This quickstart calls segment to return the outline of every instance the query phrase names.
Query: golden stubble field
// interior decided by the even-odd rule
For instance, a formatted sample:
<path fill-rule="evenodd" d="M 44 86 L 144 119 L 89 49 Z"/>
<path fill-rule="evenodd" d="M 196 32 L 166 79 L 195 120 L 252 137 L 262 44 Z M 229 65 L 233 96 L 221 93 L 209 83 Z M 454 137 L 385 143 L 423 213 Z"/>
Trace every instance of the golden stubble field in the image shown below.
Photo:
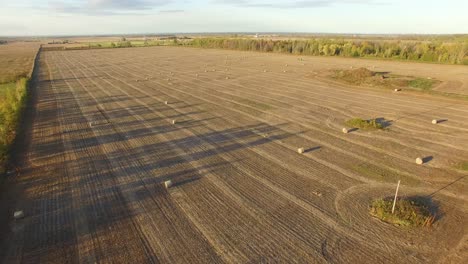
<path fill-rule="evenodd" d="M 5 83 L 14 82 L 21 77 L 27 77 L 27 76 L 31 70 L 35 55 L 40 46 L 40 42 L 13 42 L 6 45 L 0 45 L 0 84 Z"/>
<path fill-rule="evenodd" d="M 468 160 L 468 104 L 462 100 L 374 88 L 354 87 L 329 81 L 321 74 L 336 68 L 362 67 L 439 79 L 444 86 L 450 81 L 461 82 L 457 90 L 466 91 L 466 67 L 332 58 L 298 57 L 272 54 L 171 47 L 74 51 L 50 51 L 42 53 L 33 91 L 33 107 L 28 114 L 31 121 L 25 158 L 19 176 L 6 183 L 15 187 L 15 196 L 14 207 L 24 209 L 25 219 L 10 222 L 10 231 L 2 234 L 1 255 L 3 262 L 155 262 L 246 263 L 250 262 L 327 263 L 392 263 L 463 262 L 467 260 L 467 174 L 458 165 Z M 401 196 L 418 196 L 433 200 L 440 213 L 433 226 L 428 228 L 400 228 L 379 221 L 368 214 L 369 203 L 374 198 L 391 196 L 399 179 Z M 352 117 L 383 118 L 389 122 L 385 130 L 342 132 L 343 123 Z M 425 157 L 427 162 L 422 165 L 415 164 L 415 157 Z M 436 125 L 430 123 L 434 118 L 447 120 Z M 168 179 L 173 184 L 169 189 L 163 185 Z M 305 154 L 296 153 L 302 146 Z"/>

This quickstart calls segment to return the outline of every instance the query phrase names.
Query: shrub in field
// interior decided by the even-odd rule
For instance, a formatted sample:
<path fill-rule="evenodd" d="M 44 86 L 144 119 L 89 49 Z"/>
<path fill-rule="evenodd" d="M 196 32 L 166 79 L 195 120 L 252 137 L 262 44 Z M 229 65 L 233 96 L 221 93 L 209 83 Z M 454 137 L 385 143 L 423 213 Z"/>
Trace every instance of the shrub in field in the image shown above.
<path fill-rule="evenodd" d="M 334 75 L 333 77 L 355 84 L 361 84 L 365 82 L 367 79 L 376 75 L 376 73 L 365 68 L 357 68 L 359 69 L 341 71 L 337 71 Z"/>
<path fill-rule="evenodd" d="M 127 47 L 132 47 L 132 45 L 130 41 L 122 41 L 118 43 L 118 47 L 124 48 Z"/>
<path fill-rule="evenodd" d="M 460 162 L 456 164 L 456 168 L 459 168 L 457 169 L 468 171 L 468 161 L 464 161 Z"/>
<path fill-rule="evenodd" d="M 430 203 L 422 197 L 415 197 L 411 198 L 404 198 L 396 200 L 395 210 L 392 214 L 393 198 L 377 199 L 372 202 L 369 211 L 371 215 L 383 221 L 400 226 L 431 226 L 436 218 L 436 214 L 432 212 Z"/>
<path fill-rule="evenodd" d="M 347 120 L 345 123 L 347 126 L 355 128 L 366 129 L 383 129 L 384 127 L 384 125 L 376 119 L 365 120 L 360 118 L 352 118 L 354 119 Z"/>
<path fill-rule="evenodd" d="M 415 88 L 422 90 L 427 90 L 425 91 L 432 89 L 432 87 L 434 83 L 434 81 L 430 79 L 419 78 L 415 78 L 417 79 L 411 80 L 408 83 L 409 88 L 410 87 Z"/>

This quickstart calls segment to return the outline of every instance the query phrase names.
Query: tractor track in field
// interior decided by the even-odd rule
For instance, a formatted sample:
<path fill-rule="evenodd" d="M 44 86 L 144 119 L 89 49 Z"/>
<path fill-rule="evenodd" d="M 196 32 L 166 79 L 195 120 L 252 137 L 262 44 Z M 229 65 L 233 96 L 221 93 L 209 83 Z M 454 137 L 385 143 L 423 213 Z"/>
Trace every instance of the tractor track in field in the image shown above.
<path fill-rule="evenodd" d="M 168 98 L 167 95 L 165 95 L 166 97 L 164 98 Z M 129 84 L 127 84 L 131 86 L 133 85 Z M 149 96 L 149 95 L 148 94 L 148 96 Z"/>
<path fill-rule="evenodd" d="M 393 147 L 396 149 L 398 149 L 405 146 L 402 145 L 397 145 Z M 406 160 L 412 163 L 413 162 L 412 159 L 407 158 Z M 243 106 L 251 108 L 253 108 L 247 105 L 243 104 Z M 418 154 L 418 152 L 414 153 L 414 155 L 420 154 L 420 150 Z M 237 102 L 232 102 L 235 103 L 240 104 Z M 326 133 L 327 133 L 327 131 L 323 131 Z M 270 114 L 272 113 L 268 113 L 266 114 Z M 159 83 L 158 83 L 158 84 L 162 85 Z M 163 87 L 165 87 L 164 84 Z M 309 126 L 308 128 L 310 128 Z"/>
<path fill-rule="evenodd" d="M 325 146 L 332 149 L 336 151 L 342 152 L 348 156 L 352 156 L 362 160 L 368 162 L 375 157 L 381 157 L 378 155 L 367 155 L 367 158 L 360 157 L 355 154 L 356 150 L 343 152 L 343 150 L 334 146 L 330 144 L 324 143 L 328 140 L 323 141 L 319 141 L 315 138 L 310 136 L 304 135 L 300 135 L 309 141 L 314 142 L 311 146 Z M 231 100 L 230 102 L 234 105 L 228 110 L 245 115 L 249 117 L 258 119 L 265 123 L 269 121 L 265 118 L 259 118 L 254 115 L 255 113 L 250 112 L 245 113 L 244 109 L 235 109 L 236 104 L 246 108 L 252 109 L 252 111 L 257 111 L 264 114 L 268 114 L 275 115 L 270 113 L 266 113 L 263 111 L 258 110 L 248 105 L 236 102 Z M 213 103 L 219 99 L 223 100 L 224 99 L 218 96 L 215 100 L 208 101 L 204 98 L 211 95 L 206 92 L 204 97 L 197 96 L 175 88 L 172 86 L 166 87 L 169 85 L 162 85 L 158 82 L 157 84 L 162 88 L 167 88 L 170 90 L 176 90 L 184 94 L 189 94 L 189 95 L 206 102 L 220 106 L 220 103 Z M 335 134 L 330 134 L 330 132 L 325 131 L 325 134 L 332 136 L 334 138 L 342 140 L 343 139 Z M 402 174 L 408 177 L 414 177 L 411 173 L 407 173 L 400 171 L 395 171 L 399 174 Z M 318 130 L 314 127 L 309 125 L 300 124 L 301 127 L 306 127 L 307 129 Z M 406 157 L 407 162 L 413 163 L 413 161 Z M 390 170 L 395 170 L 391 166 L 386 168 Z M 292 119 L 284 118 L 286 121 L 290 121 Z M 356 147 L 349 147 L 350 150 Z M 378 148 L 370 147 L 374 150 Z M 345 139 L 346 141 L 350 141 L 349 139 Z M 386 166 L 381 164 L 378 166 Z M 416 168 L 415 164 L 412 168 Z M 224 107 L 226 110 L 226 106 L 221 106 Z M 318 135 L 315 133 L 315 137 Z M 143 84 L 144 85 L 148 87 L 147 85 Z"/>
<path fill-rule="evenodd" d="M 259 170 L 258 172 L 250 173 L 247 175 L 260 175 L 261 173 Z M 267 182 L 263 181 L 261 182 L 268 186 L 270 184 Z M 328 221 L 324 221 L 330 223 L 330 220 L 326 220 Z M 307 208 L 307 206 L 306 205 L 302 205 L 306 207 L 303 208 Z M 273 187 L 273 189 L 279 190 L 278 189 Z M 338 226 L 335 226 L 335 228 L 336 230 Z M 363 243 L 363 241 L 361 238 L 361 243 Z M 131 86 L 133 85 L 129 84 L 127 85 Z M 113 87 L 117 89 L 119 88 L 117 87 Z M 279 195 L 281 192 L 282 191 L 279 191 Z M 242 188 L 245 189 L 245 188 L 246 187 Z M 289 197 L 291 196 L 289 195 L 288 195 Z M 314 213 L 317 214 L 317 213 L 318 212 Z M 217 154 L 220 155 L 222 154 Z M 142 104 L 144 104 L 143 102 Z"/>

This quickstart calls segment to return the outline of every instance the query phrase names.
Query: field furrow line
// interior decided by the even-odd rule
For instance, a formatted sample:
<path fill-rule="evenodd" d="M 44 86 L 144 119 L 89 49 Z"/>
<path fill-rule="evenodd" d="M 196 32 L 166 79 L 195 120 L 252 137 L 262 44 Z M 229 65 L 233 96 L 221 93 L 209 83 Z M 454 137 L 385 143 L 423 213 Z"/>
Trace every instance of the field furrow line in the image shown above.
<path fill-rule="evenodd" d="M 112 157 L 112 154 L 110 159 L 112 163 L 115 159 L 118 163 L 114 165 L 122 168 L 126 171 L 125 175 L 132 175 L 136 174 L 138 179 L 135 180 L 143 182 L 141 185 L 146 188 L 154 184 L 149 184 L 145 183 L 145 179 L 142 178 L 142 174 L 151 173 L 150 171 L 144 171 L 145 166 L 139 160 L 135 158 L 131 160 L 126 159 L 125 164 L 118 161 L 121 158 L 118 156 Z M 164 216 L 169 217 L 174 213 L 171 213 L 173 209 L 168 209 L 171 207 L 167 205 L 167 200 L 168 199 L 164 198 L 164 194 L 165 190 L 160 189 L 163 195 L 159 195 L 155 196 L 153 194 L 154 203 L 158 204 L 159 208 L 164 212 L 165 212 Z M 97 99 L 87 90 L 86 86 L 82 82 L 76 75 L 73 71 L 72 73 L 78 81 L 83 89 L 88 93 L 90 97 L 94 100 L 95 104 L 99 104 Z M 167 259 L 171 259 L 174 261 L 173 257 L 177 257 L 177 254 L 169 253 L 171 251 L 176 252 L 179 250 L 173 247 L 170 251 L 164 251 Z M 120 144 L 111 144 L 114 145 L 120 145 L 125 148 L 124 152 L 128 154 L 132 153 L 131 147 L 126 144 L 118 143 Z M 188 238 L 189 232 L 186 234 L 182 234 L 180 230 L 175 229 L 171 231 L 178 233 L 178 237 L 183 237 Z M 109 148 L 108 153 L 119 153 L 118 148 Z M 143 208 L 145 208 L 145 211 L 151 211 L 151 204 L 145 205 L 143 202 Z M 114 127 L 112 128 L 116 131 L 119 138 L 122 133 L 118 128 Z M 127 171 L 127 167 L 134 168 L 138 170 L 143 170 L 140 172 L 136 172 L 128 170 Z M 155 224 L 153 224 L 152 227 L 160 230 L 160 233 L 162 230 Z M 103 142 L 101 145 L 105 147 L 111 145 Z M 130 199 L 130 203 L 138 198 L 134 197 Z M 138 157 L 142 155 L 135 154 L 131 156 Z M 192 252 L 187 252 L 184 254 L 178 254 L 183 256 Z M 194 257 L 194 255 L 190 256 L 192 257 L 185 259 L 188 260 Z M 149 194 L 153 190 L 148 190 Z M 166 224 L 170 224 L 169 220 Z M 152 232 L 144 232 L 148 234 Z M 158 189 L 153 189 L 154 192 Z M 98 138 L 102 138 L 99 135 Z M 110 135 L 105 135 L 108 137 Z M 165 247 L 160 246 L 163 248 Z M 175 245 L 178 243 L 174 244 Z"/>
<path fill-rule="evenodd" d="M 250 175 L 257 174 L 260 172 L 257 172 L 249 174 Z M 133 85 L 129 84 L 127 85 L 129 85 L 133 87 Z M 266 182 L 262 182 L 265 184 L 266 184 Z M 134 86 L 134 88 L 135 88 L 135 87 Z M 142 101 L 142 103 L 143 103 L 143 102 Z M 277 190 L 278 192 L 278 189 Z"/>

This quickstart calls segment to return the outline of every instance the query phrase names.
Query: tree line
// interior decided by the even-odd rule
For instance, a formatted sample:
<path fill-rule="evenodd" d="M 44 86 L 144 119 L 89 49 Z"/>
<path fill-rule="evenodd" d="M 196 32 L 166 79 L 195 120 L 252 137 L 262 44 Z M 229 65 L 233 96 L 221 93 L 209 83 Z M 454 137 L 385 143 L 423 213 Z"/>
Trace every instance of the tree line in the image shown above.
<path fill-rule="evenodd" d="M 328 39 L 285 40 L 252 39 L 238 38 L 197 38 L 186 44 L 196 47 L 209 48 L 218 48 L 249 51 L 255 51 L 296 54 L 298 55 L 331 56 L 353 57 L 376 58 L 393 59 L 415 61 L 444 63 L 449 64 L 461 64 L 468 65 L 468 39 L 463 39 L 449 42 L 440 40 L 431 41 L 383 40 L 350 40 Z"/>

